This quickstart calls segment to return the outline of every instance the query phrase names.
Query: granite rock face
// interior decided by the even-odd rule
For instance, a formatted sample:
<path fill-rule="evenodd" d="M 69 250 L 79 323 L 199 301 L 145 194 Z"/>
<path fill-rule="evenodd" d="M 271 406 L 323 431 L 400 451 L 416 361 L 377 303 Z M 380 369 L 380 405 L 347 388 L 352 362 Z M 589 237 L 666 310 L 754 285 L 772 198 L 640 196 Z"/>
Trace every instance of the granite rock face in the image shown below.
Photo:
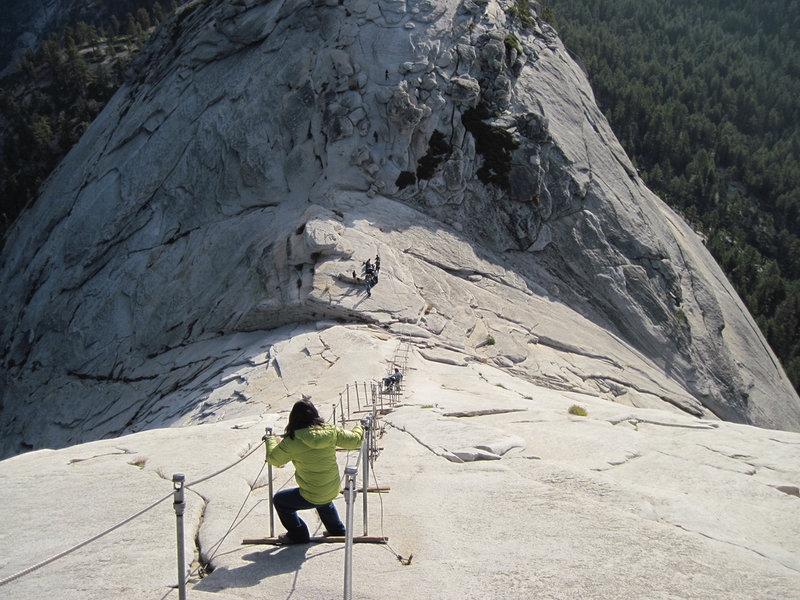
<path fill-rule="evenodd" d="M 797 518 L 800 471 L 800 435 L 610 402 L 591 395 L 549 389 L 453 350 L 410 348 L 400 404 L 381 417 L 379 451 L 368 478 L 389 491 L 359 496 L 353 514 L 357 534 L 388 536 L 390 546 L 357 545 L 353 551 L 352 596 L 367 600 L 416 600 L 553 598 L 590 600 L 660 598 L 739 600 L 793 598 L 800 587 L 800 522 Z M 261 438 L 267 426 L 281 432 L 288 420 L 289 404 L 265 412 L 191 427 L 156 429 L 56 450 L 33 451 L 0 462 L 0 518 L 4 524 L 0 544 L 0 582 L 131 517 L 162 498 L 164 502 L 82 548 L 0 587 L 8 600 L 39 598 L 44 590 L 64 600 L 96 600 L 176 597 L 176 525 L 171 474 L 186 475 L 184 555 L 188 599 L 342 598 L 345 546 L 340 543 L 283 548 L 244 545 L 242 539 L 270 536 L 269 481 Z M 331 407 L 322 403 L 342 391 L 342 375 L 357 379 L 378 375 L 403 344 L 377 328 L 347 324 L 294 335 L 274 347 L 287 388 L 307 392 L 327 419 Z M 294 468 L 273 469 L 273 490 L 294 486 Z M 325 529 L 313 510 L 301 513 L 314 536 Z M 359 462 L 357 452 L 337 452 L 340 471 Z M 346 502 L 341 495 L 334 502 L 346 520 Z M 570 405 L 584 407 L 587 416 L 569 414 Z M 225 385 L 237 386 L 234 376 L 251 379 L 241 368 Z M 275 518 L 275 535 L 284 532 Z"/>
<path fill-rule="evenodd" d="M 589 84 L 550 27 L 539 21 L 526 28 L 505 12 L 511 2 L 486 1 L 241 0 L 190 4 L 160 27 L 132 66 L 125 84 L 44 186 L 40 197 L 11 230 L 0 262 L 2 378 L 0 384 L 2 455 L 128 433 L 150 427 L 220 418 L 197 408 L 214 397 L 219 406 L 264 406 L 263 388 L 244 382 L 227 396 L 230 371 L 244 366 L 281 377 L 275 348 L 296 330 L 324 328 L 332 322 L 371 324 L 428 349 L 454 349 L 543 385 L 595 394 L 618 401 L 782 429 L 800 430 L 800 401 L 749 314 L 694 232 L 644 186 L 595 104 Z M 368 297 L 352 273 L 379 252 L 382 262 L 379 283 Z"/>

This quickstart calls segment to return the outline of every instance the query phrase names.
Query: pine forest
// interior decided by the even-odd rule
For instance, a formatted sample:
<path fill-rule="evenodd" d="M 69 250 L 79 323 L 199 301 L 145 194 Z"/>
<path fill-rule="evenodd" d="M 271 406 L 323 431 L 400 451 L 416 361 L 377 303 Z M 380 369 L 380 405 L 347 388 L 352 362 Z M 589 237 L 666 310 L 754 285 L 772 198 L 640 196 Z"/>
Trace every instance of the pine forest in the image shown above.
<path fill-rule="evenodd" d="M 553 0 L 541 10 L 588 75 L 600 107 L 648 186 L 694 226 L 744 301 L 797 389 L 800 383 L 800 0 L 710 0 L 702 3 L 694 0 Z"/>

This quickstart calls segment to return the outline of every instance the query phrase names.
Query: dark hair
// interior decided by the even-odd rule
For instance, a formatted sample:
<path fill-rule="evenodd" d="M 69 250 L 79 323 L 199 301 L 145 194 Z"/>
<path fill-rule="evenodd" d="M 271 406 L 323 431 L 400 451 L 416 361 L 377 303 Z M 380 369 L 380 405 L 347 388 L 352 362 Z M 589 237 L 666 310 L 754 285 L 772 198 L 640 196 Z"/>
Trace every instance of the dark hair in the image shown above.
<path fill-rule="evenodd" d="M 315 406 L 308 400 L 303 399 L 296 402 L 291 410 L 288 424 L 285 430 L 285 434 L 292 439 L 296 439 L 294 435 L 295 431 L 313 426 L 320 426 L 326 423 L 320 416 Z"/>

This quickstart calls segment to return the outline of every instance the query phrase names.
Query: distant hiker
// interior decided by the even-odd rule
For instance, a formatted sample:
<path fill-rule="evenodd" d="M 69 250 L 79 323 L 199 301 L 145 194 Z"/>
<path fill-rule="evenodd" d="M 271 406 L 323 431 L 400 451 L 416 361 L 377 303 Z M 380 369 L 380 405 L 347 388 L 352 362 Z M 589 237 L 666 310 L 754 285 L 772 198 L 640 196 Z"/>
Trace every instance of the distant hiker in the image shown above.
<path fill-rule="evenodd" d="M 351 432 L 325 422 L 320 416 L 315 406 L 308 399 L 295 402 L 289 416 L 289 421 L 281 440 L 274 436 L 266 437 L 266 459 L 269 464 L 280 467 L 291 461 L 295 468 L 295 479 L 299 487 L 280 491 L 273 496 L 273 504 L 281 522 L 286 529 L 286 533 L 279 536 L 279 541 L 284 544 L 308 543 L 310 536 L 307 525 L 297 514 L 297 510 L 315 509 L 326 530 L 324 535 L 345 536 L 345 530 L 333 501 L 340 494 L 340 478 L 335 448 L 356 449 L 360 447 L 364 428 L 358 423 Z"/>
<path fill-rule="evenodd" d="M 400 382 L 403 376 L 402 375 L 398 368 L 394 368 L 394 373 L 388 376 L 383 378 L 384 390 L 386 392 L 396 391 L 399 387 Z"/>
<path fill-rule="evenodd" d="M 375 260 L 375 272 L 377 273 L 380 269 L 380 256 L 378 255 L 376 255 Z"/>
<path fill-rule="evenodd" d="M 378 272 L 380 264 L 380 259 L 376 256 L 376 264 L 374 267 L 369 259 L 366 260 L 363 266 L 365 287 L 367 291 L 368 296 L 371 296 L 371 288 L 377 284 L 378 280 Z"/>

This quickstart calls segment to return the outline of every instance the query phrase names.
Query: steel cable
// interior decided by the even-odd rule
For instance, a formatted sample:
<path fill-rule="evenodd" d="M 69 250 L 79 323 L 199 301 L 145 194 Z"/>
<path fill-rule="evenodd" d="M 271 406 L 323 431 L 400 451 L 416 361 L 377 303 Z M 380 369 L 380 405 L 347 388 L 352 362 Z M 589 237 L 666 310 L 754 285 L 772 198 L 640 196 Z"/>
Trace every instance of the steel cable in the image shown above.
<path fill-rule="evenodd" d="M 211 479 L 228 470 L 242 462 L 260 448 L 262 444 L 267 443 L 263 440 L 261 444 L 257 445 L 238 460 L 228 466 L 223 468 L 218 471 L 200 479 L 185 485 L 185 488 L 189 488 Z"/>
<path fill-rule="evenodd" d="M 62 558 L 83 547 L 90 544 L 141 516 L 173 496 L 173 491 L 133 515 L 84 541 L 65 550 L 0 581 L 0 587 L 27 575 Z M 213 478 L 225 472 L 244 461 L 261 447 L 261 443 L 233 463 L 211 474 L 189 483 L 183 487 L 190 488 Z M 236 526 L 236 522 L 252 492 L 252 485 L 233 521 L 228 530 L 219 541 L 212 546 L 213 552 L 209 560 L 213 557 L 224 540 Z M 359 449 L 357 464 L 361 462 L 366 445 L 362 444 Z M 379 493 L 381 508 L 381 528 L 383 531 L 383 503 Z M 349 450 L 345 464 L 349 467 L 352 451 Z M 377 487 L 377 479 L 374 472 L 374 461 L 370 461 L 373 466 L 372 471 Z M 398 560 L 404 560 L 399 554 L 392 550 Z M 285 487 L 291 479 L 290 477 L 281 488 Z M 340 481 L 340 486 L 344 479 L 343 475 Z M 260 478 L 261 470 L 256 478 Z M 342 404 L 341 409 L 345 409 Z"/>
<path fill-rule="evenodd" d="M 4 585 L 39 569 L 85 546 L 110 533 L 122 526 L 139 517 L 163 502 L 173 496 L 173 492 L 170 493 L 133 515 L 121 522 L 90 538 L 37 564 L 27 568 L 11 576 L 0 581 L 0 586 Z"/>
<path fill-rule="evenodd" d="M 388 540 L 384 534 L 384 513 L 383 494 L 375 472 L 374 463 L 371 470 L 376 490 L 378 494 L 380 506 L 380 524 L 381 536 L 385 541 L 383 545 L 394 555 L 400 563 L 406 566 L 410 565 L 413 557 L 412 553 L 407 559 L 401 555 L 389 545 Z"/>
<path fill-rule="evenodd" d="M 132 521 L 146 513 L 173 496 L 174 490 L 170 493 L 154 502 L 150 505 L 111 527 L 67 549 L 0 581 L 0 587 L 31 573 L 60 559 L 85 546 L 99 539 Z M 254 453 L 260 446 L 260 444 L 230 465 L 218 471 L 184 486 L 187 488 L 193 486 L 208 480 L 226 471 L 240 463 Z"/>
<path fill-rule="evenodd" d="M 241 514 L 254 488 L 264 469 L 266 462 L 261 467 L 252 486 L 250 486 L 245 498 L 227 530 L 220 539 L 211 546 L 210 554 L 205 562 L 210 563 L 227 537 L 243 520 L 237 523 L 237 520 Z M 202 577 L 202 574 L 205 569 L 205 565 L 201 564 L 196 570 L 191 572 L 190 575 L 195 572 Z"/>

